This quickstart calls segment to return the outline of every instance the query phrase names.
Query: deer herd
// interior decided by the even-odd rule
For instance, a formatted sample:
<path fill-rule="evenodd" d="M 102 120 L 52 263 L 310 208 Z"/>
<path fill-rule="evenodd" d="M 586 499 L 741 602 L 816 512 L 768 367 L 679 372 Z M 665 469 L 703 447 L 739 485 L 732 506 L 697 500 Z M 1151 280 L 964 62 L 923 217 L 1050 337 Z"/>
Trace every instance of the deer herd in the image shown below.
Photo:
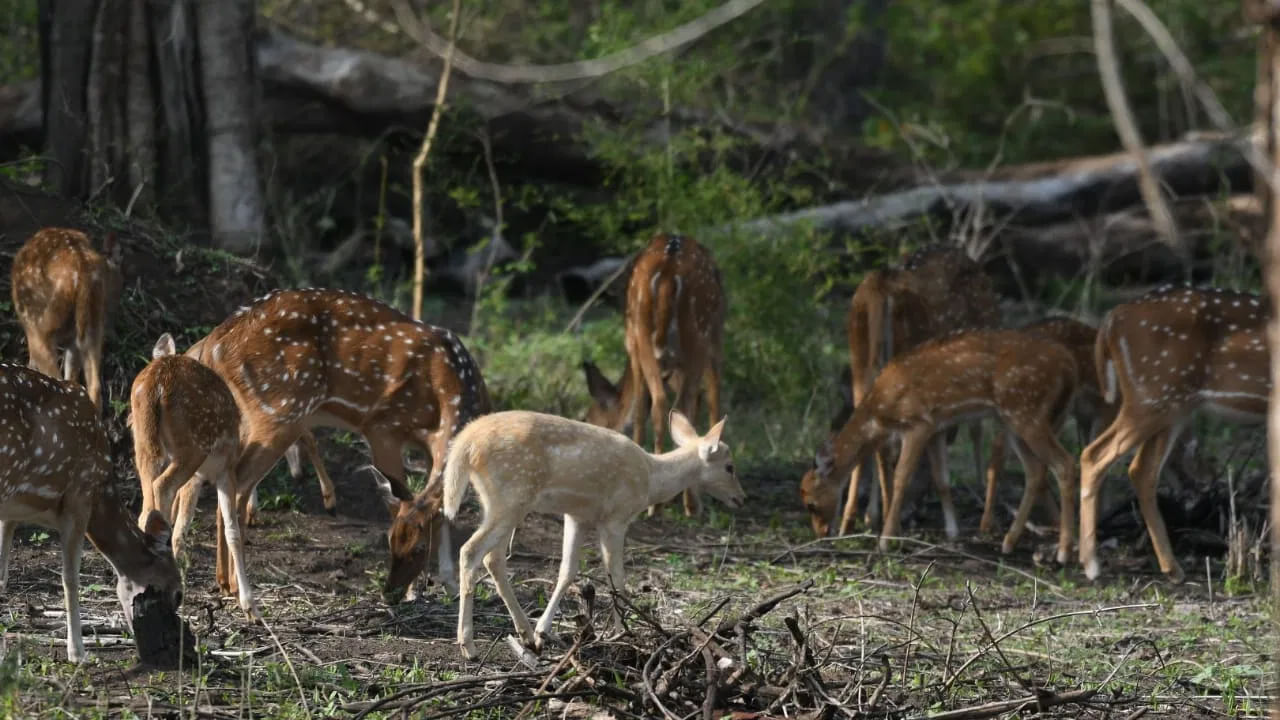
<path fill-rule="evenodd" d="M 217 490 L 215 582 L 250 618 L 260 618 L 247 567 L 245 528 L 253 519 L 257 485 L 283 455 L 296 478 L 304 450 L 319 477 L 329 512 L 336 498 L 311 431 L 337 427 L 360 435 L 368 445 L 375 483 L 389 512 L 389 567 L 382 594 L 392 604 L 409 596 L 435 550 L 440 579 L 460 596 L 457 639 L 465 657 L 473 657 L 472 593 L 483 562 L 525 645 L 538 649 L 551 634 L 555 612 L 577 571 L 582 530 L 595 528 L 610 583 L 623 587 L 623 543 L 636 516 L 681 496 L 686 514 L 697 515 L 702 492 L 733 508 L 746 501 L 723 436 L 720 395 L 726 301 L 722 277 L 708 249 L 689 237 L 660 233 L 633 259 L 624 299 L 626 370 L 615 385 L 590 361 L 582 364 L 592 404 L 585 422 L 529 411 L 494 412 L 480 367 L 454 332 L 413 320 L 387 304 L 351 292 L 318 289 L 278 290 L 240 309 L 181 354 L 167 332 L 131 385 L 129 418 L 143 509 L 133 520 L 116 491 L 102 414 L 101 357 L 107 321 L 121 290 L 121 245 L 109 234 L 100 252 L 82 231 L 48 227 L 34 234 L 16 255 L 11 273 L 14 310 L 28 340 L 28 367 L 0 363 L 0 586 L 4 588 L 16 523 L 40 524 L 61 533 L 68 658 L 84 659 L 78 604 L 79 538 L 86 535 L 114 567 L 126 623 L 136 596 L 151 587 L 180 604 L 182 583 L 175 559 L 207 479 Z M 1002 328 L 997 294 L 981 267 L 955 248 L 917 251 L 899 267 L 869 271 L 852 298 L 848 320 L 852 414 L 819 448 L 799 490 L 817 535 L 848 534 L 857 524 L 860 480 L 870 470 L 879 478 L 862 521 L 879 521 L 882 549 L 897 535 L 914 470 L 927 456 L 949 539 L 960 533 L 950 491 L 947 442 L 965 424 L 974 442 L 975 472 L 987 481 L 980 533 L 991 529 L 1006 446 L 1011 445 L 1026 473 L 1023 495 L 1001 546 L 1006 554 L 1017 544 L 1036 502 L 1054 503 L 1045 476 L 1057 482 L 1057 561 L 1066 564 L 1073 548 L 1079 495 L 1078 559 L 1090 579 L 1100 574 L 1096 553 L 1099 489 L 1106 470 L 1120 455 L 1137 451 L 1128 471 L 1162 571 L 1175 581 L 1183 579 L 1155 499 L 1160 469 L 1193 411 L 1203 408 L 1234 420 L 1261 421 L 1271 392 L 1264 326 L 1268 313 L 1259 296 L 1213 289 L 1165 288 L 1113 308 L 1097 327 L 1063 316 L 1016 328 Z M 564 529 L 559 577 L 536 627 L 531 626 L 507 576 L 506 545 L 531 512 L 562 514 Z M 480 501 L 482 520 L 453 561 L 453 525 L 469 486 Z M 409 489 L 403 452 L 424 449 L 433 462 L 423 491 Z M 1077 463 L 1057 438 L 1068 416 L 1091 438 Z M 980 460 L 981 421 L 992 416 L 998 426 L 984 473 Z M 712 428 L 702 436 L 692 427 L 704 395 Z M 896 464 L 889 471 L 890 439 L 898 440 Z M 650 424 L 654 453 L 642 448 Z M 662 452 L 668 431 L 676 449 Z"/>

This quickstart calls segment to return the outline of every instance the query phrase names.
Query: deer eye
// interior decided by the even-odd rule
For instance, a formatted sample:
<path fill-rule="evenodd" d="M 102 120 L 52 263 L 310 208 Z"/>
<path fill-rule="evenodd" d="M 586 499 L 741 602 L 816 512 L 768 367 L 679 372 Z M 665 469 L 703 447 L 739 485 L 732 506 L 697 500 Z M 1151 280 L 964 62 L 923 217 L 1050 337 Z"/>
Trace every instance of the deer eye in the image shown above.
<path fill-rule="evenodd" d="M 726 464 L 725 469 L 728 474 L 733 475 L 734 473 L 734 467 L 732 463 L 728 463 L 730 464 Z"/>

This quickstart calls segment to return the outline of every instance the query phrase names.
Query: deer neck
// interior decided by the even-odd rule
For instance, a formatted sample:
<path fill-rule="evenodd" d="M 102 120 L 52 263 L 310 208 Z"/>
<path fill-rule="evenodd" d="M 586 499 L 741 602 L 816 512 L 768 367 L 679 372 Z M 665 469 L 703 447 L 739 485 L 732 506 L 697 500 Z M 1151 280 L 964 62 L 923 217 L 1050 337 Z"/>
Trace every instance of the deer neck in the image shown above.
<path fill-rule="evenodd" d="M 660 504 L 669 501 L 694 484 L 702 471 L 704 464 L 698 454 L 697 445 L 678 448 L 658 455 L 649 454 L 650 463 L 648 505 Z"/>
<path fill-rule="evenodd" d="M 848 478 L 853 469 L 872 455 L 889 435 L 879 422 L 874 418 L 869 410 L 871 403 L 863 402 L 855 410 L 849 420 L 836 436 L 833 442 L 833 469 L 831 478 L 836 480 Z"/>
<path fill-rule="evenodd" d="M 147 564 L 148 547 L 146 537 L 135 521 L 127 515 L 122 505 L 112 492 L 102 493 L 98 498 L 86 529 L 86 534 L 90 541 L 108 560 L 119 576 L 129 578 L 136 577 L 137 572 Z"/>

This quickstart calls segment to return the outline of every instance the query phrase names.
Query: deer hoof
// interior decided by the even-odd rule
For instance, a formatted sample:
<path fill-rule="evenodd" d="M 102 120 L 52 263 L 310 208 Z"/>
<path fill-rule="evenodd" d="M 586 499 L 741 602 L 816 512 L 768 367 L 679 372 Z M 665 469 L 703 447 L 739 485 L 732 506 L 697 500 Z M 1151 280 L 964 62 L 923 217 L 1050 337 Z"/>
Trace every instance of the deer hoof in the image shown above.
<path fill-rule="evenodd" d="M 460 643 L 461 653 L 466 660 L 474 660 L 478 658 L 478 653 L 474 644 L 471 640 L 467 640 Z"/>

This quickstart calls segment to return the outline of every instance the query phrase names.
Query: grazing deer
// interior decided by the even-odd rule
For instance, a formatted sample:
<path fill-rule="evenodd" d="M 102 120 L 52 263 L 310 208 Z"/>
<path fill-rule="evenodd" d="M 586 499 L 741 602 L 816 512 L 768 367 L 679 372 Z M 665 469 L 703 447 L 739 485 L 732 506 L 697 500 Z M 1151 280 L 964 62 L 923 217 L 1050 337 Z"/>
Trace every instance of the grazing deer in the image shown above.
<path fill-rule="evenodd" d="M 11 273 L 11 287 L 14 307 L 27 339 L 29 355 L 28 366 L 50 376 L 58 376 L 58 349 L 65 346 L 63 376 L 65 380 L 78 381 L 82 366 L 89 398 L 100 410 L 100 368 L 107 313 L 118 301 L 122 284 L 121 264 L 122 250 L 113 233 L 107 234 L 101 254 L 94 249 L 87 235 L 79 230 L 49 227 L 37 231 L 15 255 Z"/>
<path fill-rule="evenodd" d="M 629 424 L 636 444 L 643 444 L 647 412 L 652 419 L 655 452 L 661 452 L 668 409 L 665 384 L 669 382 L 676 395 L 675 405 L 689 418 L 697 418 L 700 387 L 705 379 L 709 418 L 720 417 L 719 391 L 726 306 L 722 277 L 709 251 L 690 237 L 659 232 L 636 258 L 627 286 L 624 317 L 627 364 L 618 386 L 608 381 L 593 363 L 583 362 L 588 388 L 594 402 L 586 417 L 590 423 L 624 432 Z M 698 499 L 692 490 L 683 495 L 685 514 L 692 517 L 698 513 Z"/>
<path fill-rule="evenodd" d="M 490 411 L 489 396 L 477 364 L 457 336 L 449 330 L 413 321 L 398 310 L 362 295 L 338 290 L 311 289 L 277 291 L 236 312 L 186 353 L 213 369 L 228 384 L 240 412 L 240 456 L 234 469 L 241 517 L 250 495 L 263 476 L 307 430 L 322 425 L 358 432 L 368 442 L 380 492 L 392 516 L 389 538 L 391 565 L 383 593 L 390 602 L 401 599 L 425 566 L 433 536 L 438 539 L 437 553 L 442 579 L 451 586 L 454 574 L 448 524 L 439 522 L 439 476 L 452 437 L 471 420 Z M 434 461 L 426 488 L 416 498 L 406 484 L 402 453 L 406 445 L 428 451 Z M 190 502 L 198 487 L 190 482 L 182 491 L 180 503 Z M 219 584 L 228 577 L 224 569 L 219 569 Z M 220 527 L 217 540 L 225 542 Z"/>
<path fill-rule="evenodd" d="M 1194 411 L 1204 409 L 1224 418 L 1247 424 L 1264 421 L 1271 390 L 1269 356 L 1264 329 L 1270 316 L 1264 297 L 1219 289 L 1162 288 L 1111 310 L 1099 327 L 1095 361 L 1099 382 L 1107 402 L 1120 402 L 1113 421 L 1081 454 L 1081 505 L 1079 559 L 1088 578 L 1097 579 L 1100 569 L 1096 554 L 1097 496 L 1107 469 L 1120 456 L 1137 449 L 1128 471 L 1162 572 L 1176 583 L 1184 578 L 1183 572 L 1173 553 L 1156 497 L 1159 475 L 1174 442 Z"/>
<path fill-rule="evenodd" d="M 1067 317 L 1053 317 L 1023 326 L 1018 329 L 1062 343 L 1076 360 L 1079 380 L 1072 410 L 1082 444 L 1093 438 L 1100 427 L 1109 424 L 1114 414 L 1114 407 L 1103 398 L 1094 368 L 1094 354 L 1098 328 L 1079 320 Z M 981 535 L 992 532 L 997 489 L 1006 454 L 1005 433 L 997 433 L 993 440 L 990 459 L 986 472 L 986 486 L 984 510 L 979 527 Z"/>
<path fill-rule="evenodd" d="M 149 513 L 139 530 L 114 492 L 107 438 L 95 408 L 82 388 L 16 365 L 0 364 L 0 471 L 0 592 L 5 588 L 16 526 L 23 522 L 57 530 L 62 544 L 62 577 L 67 624 L 67 659 L 78 663 L 85 658 L 79 607 L 79 569 L 85 535 L 111 564 L 117 576 L 117 592 L 127 625 L 133 626 L 133 599 L 150 587 L 164 592 L 175 608 L 181 603 L 181 579 L 169 545 L 170 527 L 159 513 Z"/>
<path fill-rule="evenodd" d="M 232 566 L 236 580 L 236 593 L 223 577 L 219 579 L 223 594 L 238 594 L 240 607 L 250 619 L 258 616 L 247 574 L 240 516 L 237 512 L 237 485 L 233 472 L 239 453 L 239 413 L 229 388 L 215 372 L 191 358 L 177 355 L 173 337 L 165 332 L 153 347 L 152 362 L 136 376 L 131 389 L 131 409 L 135 462 L 140 479 L 143 504 L 139 523 L 156 511 L 173 523 L 176 493 L 194 477 L 197 484 L 211 476 L 216 487 L 224 542 L 217 543 L 220 552 L 227 550 L 231 558 L 218 557 L 218 567 Z M 173 539 L 174 553 L 181 553 L 184 532 L 191 519 L 189 515 L 177 523 Z M 183 510 L 192 513 L 195 504 L 190 502 Z"/>
<path fill-rule="evenodd" d="M 636 515 L 649 506 L 672 499 L 687 488 L 704 490 L 731 508 L 739 507 L 746 498 L 733 470 L 730 448 L 720 440 L 726 419 L 722 419 L 702 438 L 678 410 L 671 414 L 671 435 L 678 449 L 662 454 L 651 454 L 621 434 L 591 424 L 528 411 L 506 411 L 476 419 L 457 436 L 445 465 L 443 500 L 445 517 L 455 518 L 469 483 L 475 490 L 484 512 L 481 524 L 460 550 L 458 641 L 466 658 L 475 658 L 472 621 L 472 594 L 479 564 L 483 561 L 525 644 L 539 650 L 561 601 L 578 568 L 578 548 L 582 526 L 594 526 L 598 532 L 602 558 L 614 588 L 624 588 L 622 551 L 626 532 Z M 558 580 L 535 631 L 518 602 L 507 575 L 503 546 L 530 512 L 564 514 L 564 533 Z"/>
<path fill-rule="evenodd" d="M 874 270 L 866 274 L 853 296 L 846 320 L 852 381 L 851 391 L 854 408 L 865 399 L 880 367 L 898 355 L 930 339 L 959 329 L 993 327 L 999 324 L 998 300 L 990 279 L 979 265 L 958 248 L 935 247 L 918 251 L 907 258 L 901 269 Z M 852 470 L 839 532 L 843 535 L 852 531 L 856 516 L 862 462 Z M 880 494 L 871 496 L 872 513 L 888 504 L 888 477 L 886 461 L 882 450 L 873 456 L 880 483 Z M 941 446 L 931 452 L 935 483 L 948 482 L 946 466 L 937 464 L 945 459 L 946 438 L 940 435 L 935 441 Z M 982 427 L 974 422 L 969 428 L 977 462 Z M 829 517 L 821 526 L 831 529 Z"/>
<path fill-rule="evenodd" d="M 1058 552 L 1059 562 L 1065 562 L 1071 542 L 1073 460 L 1054 435 L 1071 403 L 1077 383 L 1076 362 L 1061 344 L 1028 333 L 1006 330 L 972 330 L 929 341 L 891 360 L 876 378 L 871 389 L 842 430 L 818 450 L 813 471 L 801 483 L 801 497 L 820 535 L 836 509 L 841 481 L 855 465 L 873 454 L 892 434 L 902 437 L 902 451 L 893 475 L 892 496 L 882 527 L 880 546 L 884 550 L 898 529 L 899 517 L 909 480 L 926 449 L 939 455 L 937 466 L 945 468 L 945 449 L 930 440 L 951 425 L 993 413 L 1016 438 L 1015 448 L 1027 472 L 1027 485 L 1015 520 L 1003 542 L 1003 552 L 1011 552 L 1023 530 L 1032 504 L 1044 480 L 1046 465 L 1053 471 L 1063 495 Z M 958 532 L 945 472 L 933 476 L 943 507 L 948 538 L 955 538 Z"/>

